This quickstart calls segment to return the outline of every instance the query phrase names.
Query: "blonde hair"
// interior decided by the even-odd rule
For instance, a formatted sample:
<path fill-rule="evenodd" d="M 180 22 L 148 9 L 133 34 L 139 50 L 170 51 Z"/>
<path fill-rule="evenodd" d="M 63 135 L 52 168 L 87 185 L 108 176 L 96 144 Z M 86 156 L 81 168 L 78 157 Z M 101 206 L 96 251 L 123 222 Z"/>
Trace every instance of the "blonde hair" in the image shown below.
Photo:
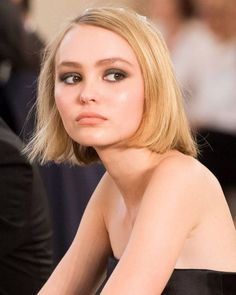
<path fill-rule="evenodd" d="M 35 133 L 25 150 L 28 154 L 31 160 L 38 158 L 41 163 L 52 160 L 57 162 L 68 161 L 72 163 L 86 164 L 100 160 L 94 148 L 82 146 L 71 139 L 65 130 L 54 100 L 55 60 L 55 56 L 60 45 L 65 35 L 76 25 L 90 25 L 107 29 L 116 33 L 125 39 L 129 44 L 135 53 L 141 69 L 144 81 L 145 100 L 144 105 L 143 117 L 139 127 L 135 134 L 127 141 L 127 146 L 138 147 L 146 147 L 155 152 L 162 153 L 172 149 L 176 149 L 185 154 L 196 156 L 197 152 L 196 145 L 192 137 L 186 117 L 181 92 L 172 69 L 168 51 L 162 37 L 153 24 L 146 20 L 146 18 L 126 9 L 125 8 L 96 8 L 88 9 L 82 14 L 69 23 L 69 24 L 46 49 L 42 68 L 39 79 L 38 96 L 36 105 L 37 119 L 37 125 Z"/>

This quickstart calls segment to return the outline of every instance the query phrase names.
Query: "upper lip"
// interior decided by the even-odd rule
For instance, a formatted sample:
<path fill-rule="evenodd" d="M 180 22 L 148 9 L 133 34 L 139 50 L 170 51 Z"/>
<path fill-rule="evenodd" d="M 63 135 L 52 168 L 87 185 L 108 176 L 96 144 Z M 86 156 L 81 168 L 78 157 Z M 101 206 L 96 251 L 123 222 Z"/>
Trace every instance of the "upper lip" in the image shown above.
<path fill-rule="evenodd" d="M 83 112 L 81 113 L 77 116 L 76 121 L 78 121 L 84 118 L 100 118 L 104 120 L 108 119 L 107 118 L 98 113 L 92 112 Z"/>

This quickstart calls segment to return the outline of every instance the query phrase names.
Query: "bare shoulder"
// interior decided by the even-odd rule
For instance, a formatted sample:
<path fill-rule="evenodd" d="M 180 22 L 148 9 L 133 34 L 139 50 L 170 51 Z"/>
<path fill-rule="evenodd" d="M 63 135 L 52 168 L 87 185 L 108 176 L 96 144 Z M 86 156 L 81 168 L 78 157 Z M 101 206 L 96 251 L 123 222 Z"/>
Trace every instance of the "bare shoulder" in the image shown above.
<path fill-rule="evenodd" d="M 174 222 L 185 212 L 189 213 L 194 212 L 195 217 L 191 214 L 185 218 L 190 220 L 194 217 L 193 223 L 196 223 L 199 218 L 201 202 L 201 196 L 203 195 L 201 186 L 204 180 L 207 184 L 204 186 L 210 186 L 210 180 L 205 180 L 212 177 L 205 167 L 195 159 L 178 152 L 173 153 L 167 153 L 166 155 L 162 155 L 160 160 L 155 167 L 149 181 L 144 194 L 142 205 L 149 209 L 149 213 L 153 211 L 153 216 L 160 216 L 165 215 L 168 211 L 168 216 L 172 215 Z"/>
<path fill-rule="evenodd" d="M 184 187 L 188 190 L 189 189 L 193 189 L 197 192 L 210 190 L 221 190 L 219 183 L 215 176 L 203 165 L 196 159 L 190 156 L 184 154 L 177 152 L 163 157 L 163 158 L 156 167 L 153 175 L 153 179 L 152 183 L 161 183 L 163 184 L 167 183 L 176 187 L 177 188 Z"/>
<path fill-rule="evenodd" d="M 149 209 L 150 210 L 154 210 L 154 214 L 157 214 L 154 209 L 160 210 L 154 205 L 158 203 L 158 207 L 163 208 L 162 212 L 164 211 L 169 212 L 173 212 L 173 216 L 176 215 L 176 219 L 178 218 L 178 214 L 185 211 L 189 213 L 188 220 L 192 220 L 194 224 L 198 223 L 201 218 L 202 212 L 209 208 L 209 201 L 215 198 L 222 199 L 224 198 L 222 190 L 215 176 L 204 166 L 196 159 L 177 152 L 167 156 L 163 156 L 161 160 L 156 166 L 150 179 L 144 195 L 144 202 Z"/>
<path fill-rule="evenodd" d="M 198 175 L 206 170 L 205 166 L 204 166 L 196 159 L 190 156 L 183 154 L 179 152 L 178 152 L 171 154 L 163 155 L 163 157 L 155 169 L 157 173 L 165 173 L 169 172 L 175 174 L 173 173 L 179 172 L 182 176 L 186 174 L 186 176 L 190 174 L 189 173 L 190 171 L 191 175 L 195 174 Z"/>

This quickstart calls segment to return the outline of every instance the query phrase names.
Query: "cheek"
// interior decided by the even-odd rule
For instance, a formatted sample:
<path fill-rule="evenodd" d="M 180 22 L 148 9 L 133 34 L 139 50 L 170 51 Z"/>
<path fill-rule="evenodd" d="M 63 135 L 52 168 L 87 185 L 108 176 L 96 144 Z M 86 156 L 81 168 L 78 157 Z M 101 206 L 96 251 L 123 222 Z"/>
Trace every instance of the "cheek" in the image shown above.
<path fill-rule="evenodd" d="M 64 101 L 59 98 L 61 97 L 55 96 L 55 103 L 58 111 L 63 122 L 64 124 L 64 119 L 66 116 L 66 108 L 64 103 L 62 102 Z"/>
<path fill-rule="evenodd" d="M 141 122 L 143 117 L 144 107 L 144 93 L 143 89 L 140 89 L 140 92 L 136 93 L 136 99 L 134 101 L 133 111 L 135 118 L 135 123 L 136 131 L 140 125 Z"/>
<path fill-rule="evenodd" d="M 123 92 L 121 96 L 120 94 L 119 100 L 119 104 L 120 105 L 115 108 L 117 112 L 120 119 L 120 123 L 121 125 L 125 125 L 128 130 L 129 126 L 131 130 L 137 129 L 141 122 L 143 114 L 144 104 L 144 93 L 143 88 L 136 88 L 136 90 L 131 92 Z"/>
<path fill-rule="evenodd" d="M 67 117 L 68 111 L 69 113 L 70 105 L 70 101 L 68 98 L 68 93 L 65 92 L 63 87 L 59 86 L 60 85 L 55 85 L 54 95 L 55 103 L 60 114 L 62 118 Z M 69 96 L 70 98 L 70 95 Z"/>
<path fill-rule="evenodd" d="M 70 109 L 71 109 L 68 103 L 68 100 L 64 99 L 66 98 L 61 91 L 57 88 L 55 88 L 54 95 L 55 102 L 57 109 L 59 113 L 65 129 L 68 132 L 66 133 L 70 133 L 70 128 L 71 130 L 70 123 L 70 117 L 71 117 L 70 113 Z"/>
<path fill-rule="evenodd" d="M 56 84 L 55 87 L 54 91 L 54 95 L 55 103 L 60 114 L 61 114 L 61 109 L 63 109 L 63 99 L 62 101 L 63 93 L 62 88 Z"/>
<path fill-rule="evenodd" d="M 56 97 L 55 95 L 55 103 L 60 116 L 62 122 L 65 130 L 68 135 L 72 138 L 73 138 L 73 124 L 72 122 L 70 113 L 68 107 L 65 103 L 64 100 L 60 99 L 60 97 Z"/>

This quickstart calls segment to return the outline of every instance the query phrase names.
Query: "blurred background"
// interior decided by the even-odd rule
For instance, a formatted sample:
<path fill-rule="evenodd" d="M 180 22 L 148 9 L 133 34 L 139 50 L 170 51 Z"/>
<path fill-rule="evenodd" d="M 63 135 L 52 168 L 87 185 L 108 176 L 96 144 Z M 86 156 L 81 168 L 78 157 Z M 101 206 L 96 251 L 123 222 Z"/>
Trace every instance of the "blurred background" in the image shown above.
<path fill-rule="evenodd" d="M 203 162 L 218 178 L 224 191 L 233 216 L 236 220 L 236 87 L 236 0 L 126 0 L 121 1 L 57 0 L 33 0 L 29 1 L 19 0 L 9 0 L 18 6 L 25 32 L 30 36 L 28 40 L 27 53 L 37 64 L 26 68 L 20 65 L 20 78 L 13 77 L 14 61 L 8 56 L 1 53 L 3 45 L 8 41 L 0 36 L 0 113 L 14 131 L 26 141 L 27 137 L 23 136 L 23 130 L 32 133 L 34 124 L 32 119 L 26 124 L 26 118 L 29 110 L 36 98 L 37 80 L 42 50 L 46 44 L 67 20 L 77 15 L 85 8 L 104 5 L 126 7 L 131 7 L 139 13 L 148 16 L 162 33 L 170 51 L 174 69 L 183 92 L 187 112 L 193 132 L 199 142 L 200 152 L 199 160 Z M 69 246 L 75 234 L 85 207 L 93 190 L 104 172 L 104 168 L 98 164 L 87 167 L 69 167 L 65 165 L 50 164 L 41 168 L 42 175 L 49 199 L 54 233 L 54 260 L 56 265 Z M 4 37 L 3 26 L 7 26 L 9 15 L 1 26 L 0 34 Z M 22 47 L 22 43 L 20 37 L 15 46 Z"/>
<path fill-rule="evenodd" d="M 121 1 L 113 0 L 59 0 L 61 1 L 53 0 L 49 1 L 45 0 L 32 0 L 32 16 L 37 27 L 42 36 L 47 39 L 51 37 L 58 29 L 62 23 L 64 23 L 66 19 L 75 16 L 83 10 L 89 7 L 96 6 L 108 5 L 115 6 L 122 6 L 130 7 L 140 12 L 147 9 L 147 1 L 143 0 L 137 0 L 139 1 L 131 0 L 119 0 Z"/>

